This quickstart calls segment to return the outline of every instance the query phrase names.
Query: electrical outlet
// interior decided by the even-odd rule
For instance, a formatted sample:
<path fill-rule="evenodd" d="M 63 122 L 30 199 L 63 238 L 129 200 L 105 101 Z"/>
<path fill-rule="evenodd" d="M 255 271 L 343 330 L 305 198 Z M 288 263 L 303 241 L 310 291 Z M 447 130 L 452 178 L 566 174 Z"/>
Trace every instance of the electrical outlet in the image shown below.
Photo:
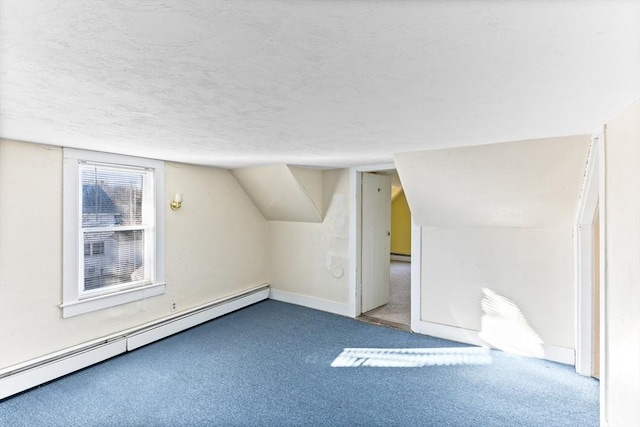
<path fill-rule="evenodd" d="M 175 301 L 171 303 L 171 311 L 175 311 L 177 307 L 176 308 L 176 303 Z"/>

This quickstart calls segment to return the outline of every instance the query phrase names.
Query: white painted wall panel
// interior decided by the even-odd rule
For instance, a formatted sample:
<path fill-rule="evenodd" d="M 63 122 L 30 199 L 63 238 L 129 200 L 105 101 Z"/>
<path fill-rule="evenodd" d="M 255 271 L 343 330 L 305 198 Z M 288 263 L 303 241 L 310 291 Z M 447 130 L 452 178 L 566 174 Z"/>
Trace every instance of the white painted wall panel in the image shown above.
<path fill-rule="evenodd" d="M 396 154 L 396 164 L 414 220 L 422 229 L 422 258 L 421 321 L 481 332 L 484 311 L 481 305 L 484 287 L 509 300 L 539 337 L 543 344 L 570 349 L 574 349 L 574 301 L 572 228 L 575 222 L 590 140 L 589 136 L 572 136 L 400 154 Z"/>
<path fill-rule="evenodd" d="M 477 331 L 481 330 L 483 288 L 488 288 L 516 304 L 534 331 L 541 337 L 544 344 L 569 348 L 574 348 L 574 330 L 573 249 L 570 228 L 537 229 L 533 228 L 438 228 L 422 227 L 422 275 L 421 318 L 425 321 Z"/>
<path fill-rule="evenodd" d="M 606 349 L 603 377 L 604 401 L 603 405 L 609 426 L 623 426 L 640 425 L 640 319 L 640 101 L 637 101 L 606 126 L 605 137 L 605 220 L 605 313 L 606 323 L 604 327 Z"/>

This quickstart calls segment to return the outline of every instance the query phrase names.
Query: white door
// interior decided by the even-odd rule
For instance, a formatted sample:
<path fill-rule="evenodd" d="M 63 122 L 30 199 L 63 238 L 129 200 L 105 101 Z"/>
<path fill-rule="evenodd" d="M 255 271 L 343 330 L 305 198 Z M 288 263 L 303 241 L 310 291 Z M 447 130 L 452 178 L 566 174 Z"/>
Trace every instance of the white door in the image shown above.
<path fill-rule="evenodd" d="M 362 173 L 362 246 L 361 250 L 362 258 L 361 262 L 362 274 L 362 312 L 364 313 L 389 302 L 390 250 L 391 202 L 391 177 L 372 173 Z"/>

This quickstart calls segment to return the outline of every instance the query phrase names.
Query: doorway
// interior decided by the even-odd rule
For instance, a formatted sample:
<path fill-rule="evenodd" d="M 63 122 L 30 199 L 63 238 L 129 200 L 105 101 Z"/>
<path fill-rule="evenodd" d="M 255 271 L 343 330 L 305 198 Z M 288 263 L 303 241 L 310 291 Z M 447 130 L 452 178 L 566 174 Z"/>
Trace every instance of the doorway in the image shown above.
<path fill-rule="evenodd" d="M 363 172 L 361 176 L 361 221 L 362 313 L 359 319 L 368 322 L 409 331 L 411 323 L 411 216 L 401 182 L 395 169 L 370 172 Z"/>
<path fill-rule="evenodd" d="M 605 355 L 601 353 L 601 343 L 605 340 L 602 335 L 601 326 L 604 322 L 602 309 L 604 305 L 603 274 L 601 262 L 603 261 L 604 209 L 600 202 L 604 199 L 604 186 L 602 173 L 604 166 L 602 152 L 602 134 L 598 134 L 593 137 L 588 159 L 583 190 L 580 201 L 575 230 L 575 236 L 576 312 L 576 353 L 575 364 L 576 372 L 582 375 L 595 377 L 601 380 L 601 390 L 604 382 L 600 368 L 603 364 Z"/>

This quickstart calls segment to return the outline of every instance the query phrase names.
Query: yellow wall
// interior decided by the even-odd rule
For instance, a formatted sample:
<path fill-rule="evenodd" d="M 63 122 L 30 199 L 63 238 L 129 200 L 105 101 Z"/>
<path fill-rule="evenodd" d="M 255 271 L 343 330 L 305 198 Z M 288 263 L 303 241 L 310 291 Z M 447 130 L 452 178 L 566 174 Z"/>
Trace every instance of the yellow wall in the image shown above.
<path fill-rule="evenodd" d="M 391 210 L 391 253 L 410 255 L 411 253 L 411 215 L 404 191 L 400 191 L 398 195 L 393 200 Z"/>

